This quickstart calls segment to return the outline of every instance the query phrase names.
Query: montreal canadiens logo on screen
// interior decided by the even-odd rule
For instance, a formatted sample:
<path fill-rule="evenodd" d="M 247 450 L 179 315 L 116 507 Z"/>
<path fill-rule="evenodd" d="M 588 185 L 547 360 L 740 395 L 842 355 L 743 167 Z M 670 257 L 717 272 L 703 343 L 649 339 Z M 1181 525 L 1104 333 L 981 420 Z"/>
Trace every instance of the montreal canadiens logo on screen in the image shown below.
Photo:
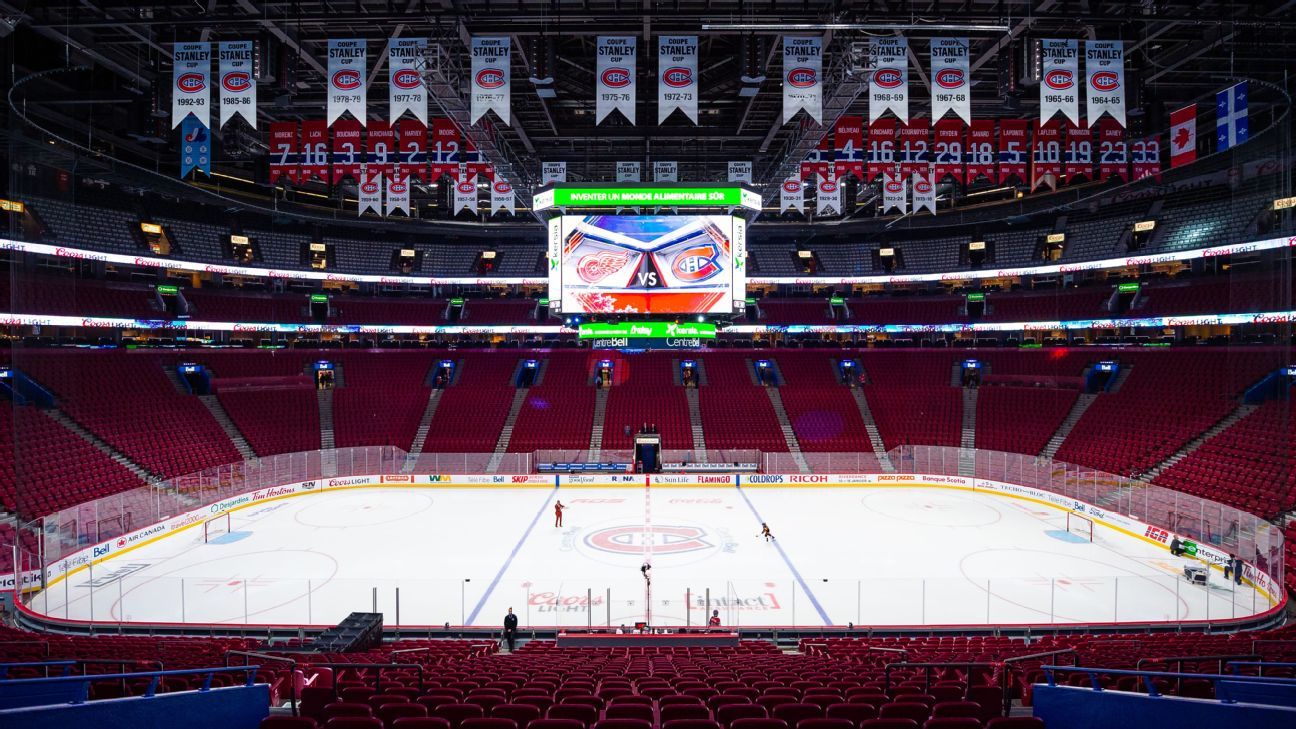
<path fill-rule="evenodd" d="M 814 69 L 803 67 L 798 67 L 790 70 L 787 74 L 787 83 L 795 88 L 807 88 L 815 86 L 818 81 L 818 74 Z"/>
<path fill-rule="evenodd" d="M 396 72 L 392 78 L 392 84 L 398 88 L 404 90 L 414 89 L 420 85 L 421 80 L 418 72 L 411 69 L 403 69 Z"/>
<path fill-rule="evenodd" d="M 475 78 L 475 82 L 478 87 L 485 89 L 495 89 L 504 86 L 504 74 L 502 70 L 493 68 L 487 68 L 478 72 Z"/>
<path fill-rule="evenodd" d="M 359 73 L 351 69 L 344 69 L 335 73 L 332 78 L 332 83 L 335 89 L 346 91 L 357 89 L 361 86 L 361 77 Z"/>
<path fill-rule="evenodd" d="M 1070 89 L 1074 83 L 1073 75 L 1070 70 L 1060 69 L 1049 72 L 1045 78 L 1045 83 L 1049 88 L 1057 90 L 1063 90 Z"/>
<path fill-rule="evenodd" d="M 936 84 L 942 88 L 949 89 L 954 89 L 962 87 L 965 81 L 965 77 L 964 72 L 960 69 L 945 69 L 936 75 Z"/>
<path fill-rule="evenodd" d="M 176 86 L 178 90 L 184 93 L 197 93 L 203 91 L 206 87 L 206 80 L 204 74 L 193 72 L 189 72 L 181 75 L 176 79 Z"/>
<path fill-rule="evenodd" d="M 1091 75 L 1090 80 L 1091 87 L 1099 91 L 1106 92 L 1116 90 L 1119 86 L 1119 79 L 1116 73 L 1109 71 L 1100 71 Z"/>
<path fill-rule="evenodd" d="M 682 88 L 692 85 L 693 81 L 693 77 L 692 70 L 684 67 L 672 67 L 663 72 L 662 79 L 667 86 L 674 88 Z"/>
<path fill-rule="evenodd" d="M 251 77 L 247 72 L 239 71 L 233 71 L 224 75 L 221 82 L 224 89 L 232 93 L 236 93 L 245 91 L 251 87 Z"/>
<path fill-rule="evenodd" d="M 873 84 L 885 89 L 891 89 L 900 86 L 903 82 L 903 76 L 898 70 L 891 68 L 882 68 L 874 72 L 872 80 Z"/>
<path fill-rule="evenodd" d="M 676 254 L 671 266 L 671 270 L 673 275 L 683 281 L 690 282 L 700 282 L 708 279 L 723 271 L 718 261 L 720 253 L 719 247 L 713 243 L 688 248 Z"/>
<path fill-rule="evenodd" d="M 580 278 L 587 283 L 596 283 L 620 270 L 631 260 L 630 253 L 606 251 L 600 251 L 582 256 L 577 262 L 576 271 Z"/>
<path fill-rule="evenodd" d="M 602 83 L 609 88 L 622 88 L 627 86 L 631 83 L 632 77 L 627 69 L 618 67 L 614 67 L 605 70 L 601 76 Z"/>

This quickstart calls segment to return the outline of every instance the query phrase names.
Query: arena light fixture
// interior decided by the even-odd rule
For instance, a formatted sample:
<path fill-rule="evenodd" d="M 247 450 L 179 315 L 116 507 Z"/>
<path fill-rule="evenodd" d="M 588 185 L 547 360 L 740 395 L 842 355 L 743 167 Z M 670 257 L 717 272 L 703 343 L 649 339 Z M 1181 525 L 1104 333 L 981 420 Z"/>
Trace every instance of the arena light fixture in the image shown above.
<path fill-rule="evenodd" d="M 1010 31 L 1009 25 L 995 24 L 914 23 L 814 23 L 792 24 L 744 23 L 702 23 L 701 30 L 718 31 L 740 31 L 777 33 L 811 31 L 848 31 L 852 30 L 881 32 L 908 31 L 923 31 L 1005 33 Z"/>

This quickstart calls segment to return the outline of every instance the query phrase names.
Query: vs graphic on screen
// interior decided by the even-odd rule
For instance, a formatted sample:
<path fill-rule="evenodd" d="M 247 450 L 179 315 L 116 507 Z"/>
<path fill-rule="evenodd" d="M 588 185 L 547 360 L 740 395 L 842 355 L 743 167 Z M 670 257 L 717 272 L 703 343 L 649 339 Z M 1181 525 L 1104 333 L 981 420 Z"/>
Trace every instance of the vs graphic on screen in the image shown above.
<path fill-rule="evenodd" d="M 565 216 L 561 217 L 562 253 L 561 288 L 564 313 L 648 313 L 652 314 L 731 313 L 733 279 L 733 217 L 722 215 L 679 216 Z"/>

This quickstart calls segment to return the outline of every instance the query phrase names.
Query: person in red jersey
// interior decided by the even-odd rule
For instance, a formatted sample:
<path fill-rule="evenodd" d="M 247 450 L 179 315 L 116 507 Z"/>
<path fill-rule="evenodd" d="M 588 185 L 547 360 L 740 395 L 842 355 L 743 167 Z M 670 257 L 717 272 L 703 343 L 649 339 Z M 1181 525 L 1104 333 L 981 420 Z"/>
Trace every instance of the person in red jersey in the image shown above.
<path fill-rule="evenodd" d="M 563 515 L 564 505 L 558 500 L 555 504 L 555 527 L 559 527 L 563 526 Z"/>

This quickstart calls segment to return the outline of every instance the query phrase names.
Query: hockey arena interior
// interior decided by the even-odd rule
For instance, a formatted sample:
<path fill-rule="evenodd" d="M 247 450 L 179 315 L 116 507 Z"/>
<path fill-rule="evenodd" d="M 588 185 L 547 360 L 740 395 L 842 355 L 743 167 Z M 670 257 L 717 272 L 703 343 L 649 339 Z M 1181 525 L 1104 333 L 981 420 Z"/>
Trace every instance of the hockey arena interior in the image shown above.
<path fill-rule="evenodd" d="M 1296 3 L 1163 0 L 515 0 L 0 0 L 4 82 L 0 252 L 0 726 L 9 729 L 1038 729 L 1296 726 L 1296 358 L 1294 332 Z"/>

